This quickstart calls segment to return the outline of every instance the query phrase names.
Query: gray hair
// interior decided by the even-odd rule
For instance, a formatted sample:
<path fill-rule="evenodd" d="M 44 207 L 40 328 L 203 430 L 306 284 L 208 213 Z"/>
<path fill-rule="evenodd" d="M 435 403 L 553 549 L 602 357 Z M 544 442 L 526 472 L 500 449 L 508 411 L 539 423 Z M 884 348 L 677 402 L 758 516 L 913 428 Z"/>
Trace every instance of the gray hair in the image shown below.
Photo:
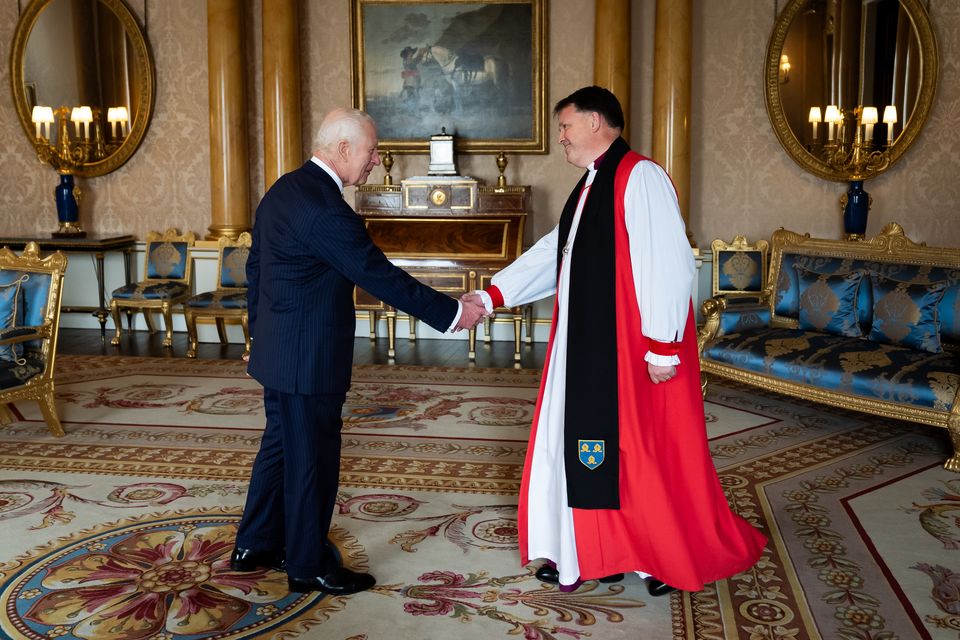
<path fill-rule="evenodd" d="M 376 125 L 371 116 L 361 110 L 349 108 L 338 108 L 328 113 L 324 118 L 314 137 L 313 146 L 313 151 L 324 151 L 328 153 L 333 153 L 340 141 L 355 142 L 364 131 L 364 127 L 368 124 L 376 130 Z"/>

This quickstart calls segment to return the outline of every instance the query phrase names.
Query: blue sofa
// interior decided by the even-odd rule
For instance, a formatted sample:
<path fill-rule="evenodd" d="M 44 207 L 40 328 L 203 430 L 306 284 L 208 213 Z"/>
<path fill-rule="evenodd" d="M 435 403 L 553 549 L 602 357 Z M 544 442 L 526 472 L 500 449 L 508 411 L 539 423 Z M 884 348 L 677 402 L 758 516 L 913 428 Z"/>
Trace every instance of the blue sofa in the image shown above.
<path fill-rule="evenodd" d="M 770 389 L 801 398 L 873 414 L 948 428 L 955 452 L 944 467 L 960 473 L 960 335 L 960 249 L 930 247 L 910 241 L 899 224 L 891 223 L 872 239 L 858 241 L 819 239 L 782 229 L 772 234 L 768 285 L 758 303 L 728 300 L 721 296 L 708 299 L 702 305 L 704 324 L 698 336 L 703 372 Z"/>

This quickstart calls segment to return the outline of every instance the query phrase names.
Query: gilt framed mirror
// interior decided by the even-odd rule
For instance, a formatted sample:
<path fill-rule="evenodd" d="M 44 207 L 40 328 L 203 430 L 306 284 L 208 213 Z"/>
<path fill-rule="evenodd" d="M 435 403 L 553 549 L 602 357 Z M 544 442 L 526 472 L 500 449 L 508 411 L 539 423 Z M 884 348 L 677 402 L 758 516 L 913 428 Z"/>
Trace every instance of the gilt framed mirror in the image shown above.
<path fill-rule="evenodd" d="M 23 8 L 13 39 L 10 58 L 10 80 L 16 110 L 25 133 L 39 152 L 44 145 L 53 150 L 67 138 L 72 145 L 74 164 L 70 172 L 85 177 L 104 175 L 122 166 L 139 147 L 147 131 L 155 100 L 155 67 L 145 34 L 136 17 L 123 0 L 32 0 Z"/>
<path fill-rule="evenodd" d="M 937 87 L 939 60 L 937 44 L 929 16 L 921 0 L 790 0 L 777 18 L 766 52 L 764 75 L 766 106 L 771 123 L 781 145 L 798 166 L 822 178 L 837 181 L 863 180 L 875 176 L 892 166 L 916 140 L 930 113 Z"/>

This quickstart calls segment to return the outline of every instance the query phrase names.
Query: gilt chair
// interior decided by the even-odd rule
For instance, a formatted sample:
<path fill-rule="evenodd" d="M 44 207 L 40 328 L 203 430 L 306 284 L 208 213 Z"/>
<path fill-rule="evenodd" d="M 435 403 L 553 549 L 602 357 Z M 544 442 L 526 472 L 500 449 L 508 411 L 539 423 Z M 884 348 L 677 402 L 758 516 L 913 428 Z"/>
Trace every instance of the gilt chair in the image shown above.
<path fill-rule="evenodd" d="M 115 336 L 110 342 L 114 345 L 119 345 L 122 331 L 121 310 L 143 311 L 149 332 L 155 332 L 151 316 L 152 312 L 159 310 L 164 319 L 165 329 L 164 347 L 171 348 L 173 327 L 172 318 L 173 308 L 190 297 L 192 264 L 190 249 L 195 241 L 195 235 L 191 231 L 181 235 L 177 229 L 171 228 L 162 233 L 152 231 L 147 235 L 145 253 L 144 280 L 128 284 L 113 291 L 111 302 L 111 313 L 115 326 Z M 134 327 L 130 318 L 130 331 Z"/>
<path fill-rule="evenodd" d="M 0 248 L 0 424 L 8 424 L 16 419 L 9 404 L 25 400 L 37 401 L 43 417 L 51 433 L 56 436 L 63 436 L 64 432 L 56 411 L 54 396 L 54 372 L 63 279 L 68 259 L 59 251 L 41 260 L 36 242 L 29 242 L 20 256 L 6 247 Z"/>
<path fill-rule="evenodd" d="M 759 240 L 750 245 L 745 237 L 737 235 L 730 244 L 718 238 L 711 243 L 713 255 L 712 272 L 712 296 L 722 295 L 729 299 L 738 298 L 748 298 L 759 299 L 767 285 L 769 246 L 767 240 Z"/>
<path fill-rule="evenodd" d="M 243 329 L 245 347 L 244 356 L 249 354 L 250 344 L 247 310 L 247 288 L 246 265 L 252 242 L 251 234 L 245 231 L 235 240 L 225 237 L 220 237 L 218 247 L 217 285 L 215 290 L 195 295 L 184 302 L 184 313 L 189 341 L 187 357 L 196 358 L 198 337 L 196 324 L 198 317 L 214 318 L 221 344 L 227 344 L 225 321 L 229 319 L 238 319 Z"/>

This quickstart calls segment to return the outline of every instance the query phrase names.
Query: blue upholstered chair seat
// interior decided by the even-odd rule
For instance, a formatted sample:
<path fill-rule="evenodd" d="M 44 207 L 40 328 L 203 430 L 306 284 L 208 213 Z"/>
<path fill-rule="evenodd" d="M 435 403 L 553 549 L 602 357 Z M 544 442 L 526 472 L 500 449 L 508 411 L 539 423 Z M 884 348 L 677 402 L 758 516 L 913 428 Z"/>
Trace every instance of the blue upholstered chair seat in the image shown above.
<path fill-rule="evenodd" d="M 42 356 L 39 352 L 31 351 L 27 351 L 18 362 L 4 361 L 0 361 L 0 389 L 7 389 L 20 386 L 44 370 L 44 364 Z"/>
<path fill-rule="evenodd" d="M 134 300 L 159 300 L 180 298 L 188 293 L 189 285 L 177 282 L 161 282 L 155 283 L 142 282 L 128 284 L 113 291 L 112 296 L 117 299 Z"/>
<path fill-rule="evenodd" d="M 192 297 L 184 303 L 187 307 L 210 310 L 245 310 L 247 307 L 247 295 L 246 291 L 235 292 L 219 291 L 211 291 L 202 293 Z"/>
<path fill-rule="evenodd" d="M 722 335 L 704 348 L 703 358 L 785 381 L 861 397 L 888 401 L 949 412 L 960 385 L 960 355 L 949 351 L 936 354 L 867 340 L 793 329 L 759 328 Z"/>

